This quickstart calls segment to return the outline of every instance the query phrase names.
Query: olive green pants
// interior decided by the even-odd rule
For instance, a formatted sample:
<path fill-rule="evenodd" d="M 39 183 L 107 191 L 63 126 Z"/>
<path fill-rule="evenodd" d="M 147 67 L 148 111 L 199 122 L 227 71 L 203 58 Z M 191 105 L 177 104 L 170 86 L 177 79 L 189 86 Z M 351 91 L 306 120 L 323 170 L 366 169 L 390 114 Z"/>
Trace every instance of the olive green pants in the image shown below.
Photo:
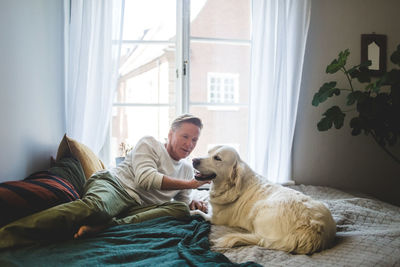
<path fill-rule="evenodd" d="M 72 239 L 74 233 L 83 225 L 105 225 L 110 226 L 120 224 L 137 223 L 163 216 L 172 216 L 178 219 L 182 219 L 190 216 L 189 209 L 185 203 L 179 202 L 169 202 L 160 204 L 145 206 L 140 206 L 107 171 L 94 174 L 86 183 L 83 198 L 71 202 L 56 206 L 20 219 L 0 228 L 0 250 L 13 247 L 62 240 Z"/>

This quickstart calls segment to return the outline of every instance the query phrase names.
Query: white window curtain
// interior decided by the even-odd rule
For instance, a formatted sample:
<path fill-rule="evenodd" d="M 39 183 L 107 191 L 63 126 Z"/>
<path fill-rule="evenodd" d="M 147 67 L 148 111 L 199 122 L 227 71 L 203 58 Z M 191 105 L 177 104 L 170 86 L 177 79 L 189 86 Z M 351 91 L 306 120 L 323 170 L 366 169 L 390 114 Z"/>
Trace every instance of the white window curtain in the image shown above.
<path fill-rule="evenodd" d="M 111 114 L 113 96 L 117 84 L 119 59 L 122 29 L 123 9 L 124 4 L 123 0 L 64 0 L 64 15 L 65 21 L 64 25 L 65 63 L 65 109 L 66 131 L 67 135 L 85 144 L 97 154 L 102 150 L 108 132 Z"/>
<path fill-rule="evenodd" d="M 249 164 L 257 172 L 272 182 L 286 183 L 291 181 L 292 147 L 304 57 L 311 10 L 311 0 L 252 0 L 252 8 L 253 24 L 252 33 L 251 84 L 249 126 Z"/>

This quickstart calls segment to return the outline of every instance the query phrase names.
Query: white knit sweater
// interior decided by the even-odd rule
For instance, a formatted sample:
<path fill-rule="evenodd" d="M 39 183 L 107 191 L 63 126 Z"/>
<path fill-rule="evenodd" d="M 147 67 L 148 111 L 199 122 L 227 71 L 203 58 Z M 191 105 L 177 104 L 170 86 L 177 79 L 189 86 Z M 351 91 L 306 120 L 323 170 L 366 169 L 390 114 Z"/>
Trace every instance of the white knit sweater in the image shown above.
<path fill-rule="evenodd" d="M 187 159 L 182 159 L 179 161 L 173 160 L 169 155 L 164 144 L 158 141 L 154 138 L 150 136 L 146 136 L 139 140 L 135 147 L 127 156 L 124 161 L 115 168 L 110 170 L 111 174 L 116 177 L 128 193 L 141 205 L 160 204 L 174 199 L 178 201 L 182 201 L 188 204 L 190 203 L 190 196 L 191 190 L 161 190 L 162 179 L 164 175 L 175 178 L 190 180 L 194 177 L 193 167 Z"/>

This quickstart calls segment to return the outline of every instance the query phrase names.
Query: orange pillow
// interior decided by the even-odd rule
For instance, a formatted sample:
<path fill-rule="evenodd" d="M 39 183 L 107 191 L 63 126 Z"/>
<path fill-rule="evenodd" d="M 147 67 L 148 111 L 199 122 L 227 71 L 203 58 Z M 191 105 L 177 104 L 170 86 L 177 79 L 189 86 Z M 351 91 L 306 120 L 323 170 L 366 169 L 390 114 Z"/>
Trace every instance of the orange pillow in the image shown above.
<path fill-rule="evenodd" d="M 57 161 L 65 157 L 70 157 L 72 156 L 79 160 L 81 164 L 85 174 L 86 180 L 93 174 L 98 171 L 106 169 L 103 163 L 95 154 L 90 148 L 83 144 L 69 137 L 65 134 L 58 148 L 56 159 Z"/>
<path fill-rule="evenodd" d="M 20 218 L 27 216 L 34 213 L 57 205 L 75 200 L 79 198 L 79 195 L 74 186 L 69 182 L 61 177 L 51 173 L 48 171 L 41 171 L 33 174 L 21 181 L 13 181 L 0 183 L 0 227 Z"/>

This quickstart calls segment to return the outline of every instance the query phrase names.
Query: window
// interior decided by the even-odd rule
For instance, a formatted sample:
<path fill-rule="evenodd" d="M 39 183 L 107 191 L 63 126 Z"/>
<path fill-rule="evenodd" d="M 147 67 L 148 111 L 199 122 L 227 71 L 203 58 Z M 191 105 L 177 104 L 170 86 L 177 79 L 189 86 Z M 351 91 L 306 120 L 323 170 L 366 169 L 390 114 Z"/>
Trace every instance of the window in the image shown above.
<path fill-rule="evenodd" d="M 238 75 L 234 74 L 214 73 L 208 73 L 208 86 L 207 84 L 208 92 L 208 103 L 238 103 L 239 98 L 238 85 Z"/>
<path fill-rule="evenodd" d="M 230 143 L 240 148 L 240 153 L 244 158 L 246 154 L 250 56 L 250 27 L 250 0 L 125 0 L 123 40 L 120 63 L 118 89 L 114 101 L 111 134 L 112 157 L 120 156 L 119 147 L 122 142 L 133 145 L 144 135 L 151 135 L 160 140 L 167 137 L 170 123 L 176 115 L 186 112 L 192 113 L 202 118 L 204 126 L 200 139 L 192 156 L 205 155 L 210 144 Z"/>

